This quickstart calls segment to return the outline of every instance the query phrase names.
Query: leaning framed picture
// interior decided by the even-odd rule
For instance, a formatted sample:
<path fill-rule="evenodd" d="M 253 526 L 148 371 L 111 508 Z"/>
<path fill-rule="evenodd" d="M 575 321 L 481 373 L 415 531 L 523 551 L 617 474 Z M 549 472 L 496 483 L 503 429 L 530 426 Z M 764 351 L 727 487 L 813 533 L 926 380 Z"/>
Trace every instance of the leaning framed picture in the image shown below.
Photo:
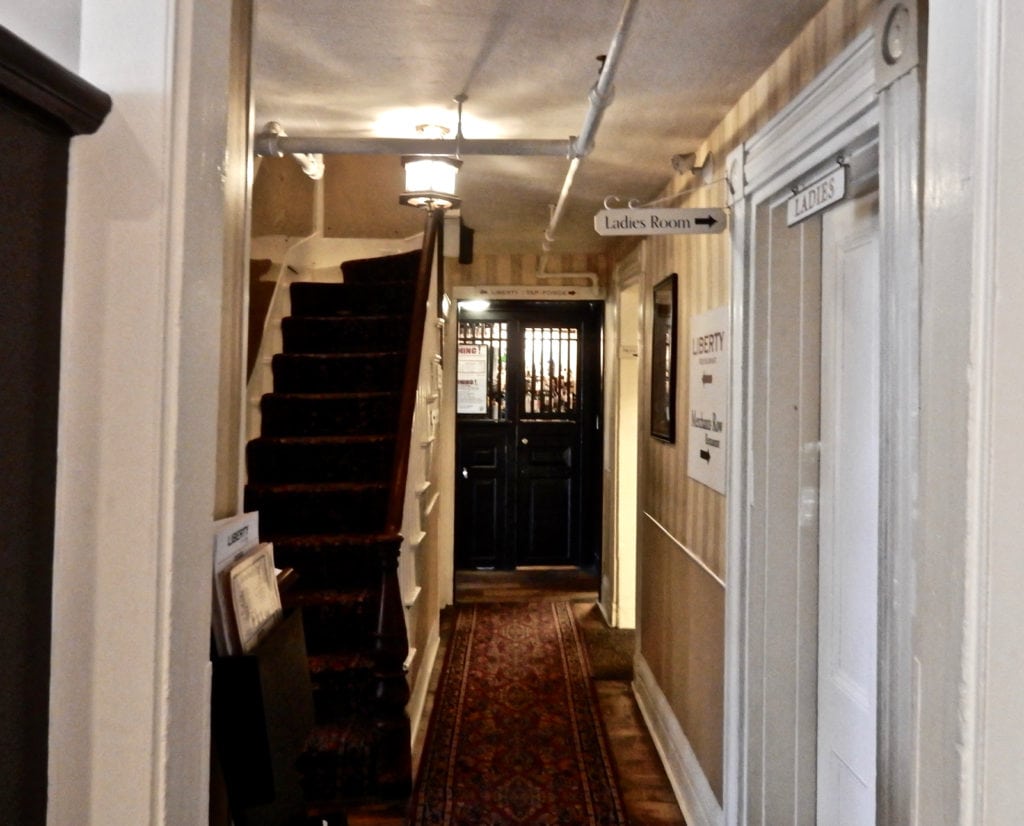
<path fill-rule="evenodd" d="M 654 438 L 671 443 L 675 441 L 675 407 L 676 385 L 676 331 L 677 273 L 672 273 L 657 283 L 653 290 L 653 313 L 651 357 L 651 433 Z"/>

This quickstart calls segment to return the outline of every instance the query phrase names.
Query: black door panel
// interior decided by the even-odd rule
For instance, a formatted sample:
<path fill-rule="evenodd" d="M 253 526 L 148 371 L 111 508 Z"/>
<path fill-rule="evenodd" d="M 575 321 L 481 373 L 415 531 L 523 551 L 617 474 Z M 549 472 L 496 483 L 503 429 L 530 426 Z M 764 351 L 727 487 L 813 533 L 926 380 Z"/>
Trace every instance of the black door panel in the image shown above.
<path fill-rule="evenodd" d="M 579 428 L 575 423 L 531 422 L 519 426 L 520 437 L 517 444 L 518 484 L 518 535 L 517 562 L 521 565 L 555 565 L 578 564 L 573 551 L 579 547 L 579 530 L 581 501 L 576 457 L 579 451 Z"/>
<path fill-rule="evenodd" d="M 503 568 L 508 566 L 509 547 L 506 527 L 508 455 L 511 431 L 510 426 L 488 422 L 472 422 L 460 427 L 457 452 L 456 509 L 456 565 L 460 568 Z"/>
<path fill-rule="evenodd" d="M 456 562 L 458 568 L 514 568 L 518 566 L 564 565 L 587 566 L 597 562 L 600 540 L 600 498 L 601 440 L 597 425 L 601 403 L 600 380 L 601 304 L 582 302 L 495 302 L 489 310 L 466 316 L 460 311 L 460 344 L 485 345 L 488 349 L 488 387 L 485 413 L 458 415 L 457 434 Z"/>

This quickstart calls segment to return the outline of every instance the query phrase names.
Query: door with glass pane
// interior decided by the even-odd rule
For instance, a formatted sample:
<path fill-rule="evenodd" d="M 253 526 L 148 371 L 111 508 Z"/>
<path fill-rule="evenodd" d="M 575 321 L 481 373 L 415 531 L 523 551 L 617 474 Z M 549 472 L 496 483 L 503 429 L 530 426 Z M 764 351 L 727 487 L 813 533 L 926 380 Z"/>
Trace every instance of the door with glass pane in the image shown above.
<path fill-rule="evenodd" d="M 456 528 L 456 563 L 459 568 L 499 568 L 554 565 L 590 566 L 596 562 L 600 541 L 600 382 L 601 304 L 586 302 L 493 302 L 486 310 L 459 309 L 459 327 Z"/>

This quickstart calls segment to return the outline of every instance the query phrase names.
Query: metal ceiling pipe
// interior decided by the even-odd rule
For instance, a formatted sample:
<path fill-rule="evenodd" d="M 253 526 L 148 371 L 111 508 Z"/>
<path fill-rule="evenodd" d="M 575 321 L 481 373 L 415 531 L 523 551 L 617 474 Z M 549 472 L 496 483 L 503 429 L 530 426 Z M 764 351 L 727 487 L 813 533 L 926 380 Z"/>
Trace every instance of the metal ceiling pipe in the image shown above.
<path fill-rule="evenodd" d="M 288 136 L 277 133 L 278 126 L 272 123 L 256 136 L 254 143 L 254 153 L 259 156 L 282 157 L 286 155 L 325 154 L 442 155 L 540 156 L 571 157 L 574 150 L 573 139 L 549 139 L 527 140 L 503 139 L 455 139 L 344 137 Z"/>
<path fill-rule="evenodd" d="M 622 49 L 632 23 L 638 0 L 626 0 L 620 19 L 597 80 L 588 96 L 590 105 L 584 119 L 579 136 L 573 139 L 570 165 L 557 202 L 551 213 L 549 222 L 544 234 L 543 252 L 537 272 L 542 273 L 546 264 L 547 253 L 554 242 L 555 230 L 562 217 L 580 161 L 592 150 L 596 133 L 601 122 L 605 110 L 613 98 L 613 83 Z"/>

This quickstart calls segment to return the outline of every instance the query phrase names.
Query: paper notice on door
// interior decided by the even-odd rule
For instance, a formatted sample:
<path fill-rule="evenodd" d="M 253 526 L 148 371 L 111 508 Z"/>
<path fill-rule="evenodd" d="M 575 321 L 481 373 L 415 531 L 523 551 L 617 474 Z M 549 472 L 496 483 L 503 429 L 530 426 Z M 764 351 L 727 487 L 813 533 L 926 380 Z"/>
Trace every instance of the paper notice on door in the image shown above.
<path fill-rule="evenodd" d="M 460 345 L 458 349 L 457 394 L 457 414 L 483 414 L 487 412 L 487 383 L 488 347 L 484 345 Z"/>

